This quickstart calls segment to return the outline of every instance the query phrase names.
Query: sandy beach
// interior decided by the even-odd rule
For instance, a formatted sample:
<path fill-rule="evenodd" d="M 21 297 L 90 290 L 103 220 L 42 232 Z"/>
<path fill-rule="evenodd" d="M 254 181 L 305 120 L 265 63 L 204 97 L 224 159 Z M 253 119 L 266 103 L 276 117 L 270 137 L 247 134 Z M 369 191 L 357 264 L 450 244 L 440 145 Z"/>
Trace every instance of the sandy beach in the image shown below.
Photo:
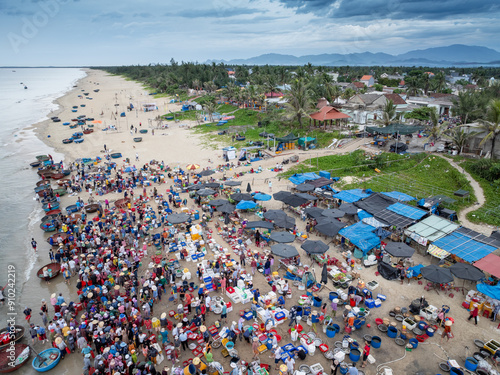
<path fill-rule="evenodd" d="M 168 122 L 169 128 L 157 129 L 155 118 L 159 115 L 180 110 L 180 104 L 168 104 L 169 98 L 152 99 L 140 84 L 96 70 L 87 70 L 87 76 L 78 82 L 77 86 L 57 101 L 61 108 L 49 116 L 58 116 L 62 122 L 55 123 L 49 120 L 35 125 L 40 138 L 56 150 L 64 154 L 66 164 L 79 158 L 104 156 L 104 144 L 109 151 L 123 154 L 117 161 L 120 166 L 127 157 L 138 168 L 152 160 L 163 161 L 167 166 L 185 168 L 188 163 L 198 164 L 203 168 L 214 168 L 223 162 L 220 144 L 217 150 L 205 143 L 201 136 L 190 129 L 195 124 L 188 121 L 180 123 Z M 376 279 L 380 286 L 373 292 L 386 295 L 387 299 L 380 308 L 373 308 L 366 322 L 372 325 L 353 332 L 351 336 L 362 342 L 363 335 L 376 335 L 382 337 L 382 347 L 371 351 L 377 362 L 362 370 L 366 374 L 377 375 L 377 366 L 386 362 L 395 374 L 436 374 L 440 372 L 438 364 L 448 357 L 464 363 L 467 345 L 469 355 L 476 351 L 473 340 L 478 339 L 485 341 L 500 337 L 495 323 L 481 317 L 478 326 L 466 320 L 470 313 L 461 307 L 464 297 L 461 291 L 454 291 L 452 297 L 431 291 L 424 291 L 425 281 L 421 286 L 415 281 L 400 286 L 399 281 L 388 281 L 375 274 L 376 267 L 367 268 L 357 265 L 354 270 L 365 283 Z M 435 335 L 410 353 L 376 328 L 375 318 L 386 318 L 395 307 L 406 307 L 423 294 L 430 304 L 439 307 L 446 304 L 451 308 L 449 316 L 454 318 L 453 332 L 455 337 L 439 347 L 440 335 Z M 35 236 L 39 244 L 38 259 L 31 278 L 25 287 L 26 294 L 21 297 L 22 306 L 28 305 L 38 312 L 41 297 L 48 299 L 52 292 L 61 292 L 69 299 L 76 300 L 75 280 L 70 286 L 65 285 L 62 276 L 47 286 L 36 277 L 35 271 L 47 262 L 48 245 L 44 240 L 47 236 L 39 230 Z M 249 182 L 253 191 L 273 193 L 283 190 L 290 190 L 292 183 L 276 178 L 276 173 L 268 170 L 282 160 L 282 156 L 259 162 L 264 171 L 260 174 L 246 174 L 238 179 L 242 184 L 242 191 Z M 84 143 L 64 145 L 61 141 L 80 129 L 72 129 L 62 124 L 82 114 L 102 123 L 94 123 L 94 132 L 84 136 Z M 82 374 L 82 354 L 75 353 L 67 356 L 57 368 L 57 374 Z M 330 362 L 317 350 L 315 356 L 308 356 L 303 363 L 310 365 L 319 362 L 329 375 Z M 63 196 L 61 208 L 72 204 L 79 198 L 88 201 L 88 192 L 83 192 L 75 196 Z M 238 343 L 237 347 L 242 359 L 249 362 L 252 356 L 250 348 L 244 341 Z M 421 263 L 425 265 L 437 263 L 436 259 L 416 253 L 413 257 L 415 264 Z M 262 275 L 255 275 L 254 286 L 265 292 L 271 289 Z M 175 308 L 174 304 L 164 299 L 155 310 L 155 316 Z M 278 332 L 282 337 L 281 345 L 290 342 L 287 323 L 277 326 Z M 338 335 L 333 339 L 328 339 L 320 326 L 317 335 L 333 349 L 334 341 L 340 341 L 343 335 Z M 228 321 L 238 321 L 240 310 L 250 307 L 237 304 L 229 314 Z M 352 151 L 363 144 L 357 141 L 340 150 L 330 151 L 320 150 L 320 154 Z M 286 300 L 287 309 L 295 305 L 301 293 L 296 287 L 292 287 L 293 297 Z M 144 112 L 140 110 L 140 104 L 155 102 L 159 109 L 151 112 Z M 219 350 L 215 350 L 214 357 L 224 365 L 226 371 L 230 371 L 229 358 L 222 358 Z M 329 292 L 335 290 L 330 282 L 320 293 L 324 301 L 328 300 Z M 283 207 L 280 201 L 271 200 L 263 204 L 269 209 Z M 341 259 L 341 249 L 330 244 L 329 254 Z M 106 199 L 113 201 L 123 197 L 118 193 L 95 198 L 102 201 Z M 213 220 L 208 226 L 214 231 L 214 240 L 223 245 L 225 241 L 216 233 Z M 224 173 L 227 177 L 238 171 L 248 171 L 251 167 L 243 166 Z M 295 243 L 304 263 L 312 263 L 305 252 Z M 261 362 L 270 364 L 274 362 L 267 352 L 261 355 Z M 161 194 L 165 193 L 170 183 L 155 186 Z M 302 232 L 305 228 L 306 222 L 297 217 L 297 225 Z M 181 362 L 192 357 L 191 352 L 181 352 Z M 196 265 L 184 261 L 183 265 L 195 273 Z M 28 365 L 18 371 L 22 374 L 34 373 Z M 296 151 L 301 161 L 310 155 L 306 152 Z M 212 324 L 217 316 L 210 314 L 207 325 Z M 131 103 L 139 110 L 127 111 L 126 107 Z M 315 264 L 316 275 L 320 279 L 321 267 Z M 217 180 L 224 175 L 219 172 L 211 176 Z M 188 198 L 188 206 L 195 208 L 195 202 Z M 256 215 L 243 214 L 251 220 L 256 220 Z M 311 239 L 329 241 L 312 234 Z M 133 137 L 142 137 L 142 142 L 134 142 Z M 114 125 L 117 130 L 102 130 Z M 140 134 L 140 129 L 148 129 L 147 134 Z M 271 192 L 268 183 L 269 179 L 273 182 Z M 78 106 L 77 112 L 72 112 L 72 106 Z M 43 346 L 37 343 L 35 349 L 40 350 Z M 93 99 L 85 99 L 84 91 Z M 466 283 L 465 288 L 472 288 L 471 283 Z M 125 112 L 126 117 L 120 117 L 120 112 Z M 310 328 L 303 322 L 306 332 Z M 303 364 L 297 360 L 296 367 Z M 160 371 L 163 366 L 156 366 Z M 461 279 L 457 284 L 462 285 Z"/>

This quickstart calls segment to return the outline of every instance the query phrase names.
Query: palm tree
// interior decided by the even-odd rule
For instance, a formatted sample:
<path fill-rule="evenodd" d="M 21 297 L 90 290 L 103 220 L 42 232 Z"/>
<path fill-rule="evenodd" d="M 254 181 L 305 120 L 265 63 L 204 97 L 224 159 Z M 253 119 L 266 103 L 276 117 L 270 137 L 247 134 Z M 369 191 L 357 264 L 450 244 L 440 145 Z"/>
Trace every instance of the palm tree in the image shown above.
<path fill-rule="evenodd" d="M 336 102 L 338 98 L 342 96 L 342 91 L 339 85 L 333 84 L 329 84 L 325 86 L 326 96 L 327 98 L 332 104 Z"/>
<path fill-rule="evenodd" d="M 462 124 L 467 124 L 470 118 L 475 118 L 479 115 L 479 111 L 480 111 L 478 98 L 476 94 L 472 92 L 466 91 L 468 92 L 459 92 L 458 99 L 454 99 L 453 102 L 454 106 L 452 107 L 452 111 L 454 115 L 460 117 Z"/>
<path fill-rule="evenodd" d="M 461 154 L 463 148 L 467 143 L 469 139 L 475 136 L 479 132 L 466 132 L 463 127 L 459 126 L 444 133 L 444 136 L 454 144 L 458 149 L 458 154 Z"/>
<path fill-rule="evenodd" d="M 356 94 L 356 92 L 351 88 L 346 88 L 341 96 L 343 100 L 348 100 Z"/>
<path fill-rule="evenodd" d="M 400 113 L 397 112 L 397 107 L 392 100 L 388 100 L 383 108 L 382 117 L 381 119 L 374 121 L 385 126 L 388 126 L 392 124 L 400 118 Z"/>
<path fill-rule="evenodd" d="M 417 76 L 410 76 L 405 79 L 405 83 L 406 89 L 408 96 L 418 96 L 421 90 L 420 87 L 420 83 Z"/>
<path fill-rule="evenodd" d="M 436 73 L 432 81 L 432 83 L 433 87 L 436 92 L 442 92 L 446 87 L 446 82 L 445 75 L 443 72 L 439 72 L 437 73 Z"/>
<path fill-rule="evenodd" d="M 487 133 L 479 144 L 482 145 L 487 141 L 491 139 L 491 159 L 494 159 L 495 145 L 497 136 L 500 134 L 500 99 L 492 99 L 488 105 L 486 115 L 484 119 L 479 120 L 480 124 L 480 129 Z"/>
<path fill-rule="evenodd" d="M 289 118 L 297 120 L 302 128 L 302 121 L 303 117 L 307 116 L 310 109 L 312 109 L 312 103 L 310 93 L 308 88 L 303 78 L 298 78 L 292 82 L 290 90 L 287 92 L 286 97 L 287 101 L 286 105 L 287 111 L 289 114 Z"/>
<path fill-rule="evenodd" d="M 192 86 L 197 92 L 200 89 L 201 85 L 200 80 L 196 79 L 192 81 Z"/>
<path fill-rule="evenodd" d="M 429 119 L 431 123 L 431 125 L 428 132 L 429 132 L 429 139 L 433 142 L 435 143 L 441 136 L 446 129 L 448 124 L 448 122 L 439 123 L 439 115 L 436 108 L 432 107 L 430 110 L 429 115 Z"/>
<path fill-rule="evenodd" d="M 204 109 L 208 114 L 209 116 L 210 122 L 213 122 L 213 113 L 217 112 L 216 111 L 216 105 L 215 101 L 210 101 L 205 104 Z"/>

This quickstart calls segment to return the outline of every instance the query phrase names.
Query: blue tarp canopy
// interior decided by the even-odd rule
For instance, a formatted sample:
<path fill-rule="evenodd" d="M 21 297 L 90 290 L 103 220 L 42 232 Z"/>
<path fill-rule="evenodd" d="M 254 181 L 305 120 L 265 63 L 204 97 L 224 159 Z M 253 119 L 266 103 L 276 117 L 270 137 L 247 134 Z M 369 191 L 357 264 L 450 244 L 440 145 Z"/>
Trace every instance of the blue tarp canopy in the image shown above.
<path fill-rule="evenodd" d="M 312 172 L 308 172 L 308 173 L 299 174 L 295 174 L 290 177 L 289 178 L 290 181 L 295 184 L 298 185 L 307 181 L 319 179 L 322 176 L 317 175 L 317 174 Z"/>
<path fill-rule="evenodd" d="M 370 250 L 380 245 L 380 238 L 372 232 L 376 229 L 369 225 L 363 224 L 361 221 L 355 224 L 345 228 L 342 228 L 339 232 L 339 234 L 346 238 L 362 251 L 364 255 Z"/>
<path fill-rule="evenodd" d="M 477 284 L 476 289 L 480 292 L 494 299 L 500 300 L 500 284 L 493 286 L 480 283 L 482 284 Z"/>
<path fill-rule="evenodd" d="M 366 218 L 373 217 L 373 215 L 372 215 L 367 212 L 363 210 L 359 210 L 357 214 L 360 221 L 361 221 Z"/>
<path fill-rule="evenodd" d="M 495 247 L 478 242 L 463 234 L 456 232 L 452 232 L 452 233 L 433 242 L 435 246 L 459 257 L 467 262 L 474 262 L 479 260 L 491 253 L 495 251 Z"/>
<path fill-rule="evenodd" d="M 416 199 L 416 198 L 404 193 L 395 191 L 391 191 L 393 192 L 383 192 L 381 193 L 385 195 L 400 201 L 412 201 Z"/>
<path fill-rule="evenodd" d="M 345 202 L 350 203 L 356 202 L 362 199 L 366 198 L 370 196 L 370 194 L 366 193 L 361 189 L 353 189 L 349 190 L 344 190 L 334 195 L 334 198 L 339 199 Z"/>
<path fill-rule="evenodd" d="M 427 212 L 423 210 L 407 205 L 400 203 L 396 203 L 392 205 L 387 207 L 387 210 L 389 210 L 400 215 L 414 220 L 418 220 L 428 213 Z"/>
<path fill-rule="evenodd" d="M 411 270 L 413 274 L 414 277 L 418 276 L 421 272 L 421 268 L 425 267 L 421 264 L 418 264 L 418 265 L 411 267 L 409 267 L 409 270 Z"/>

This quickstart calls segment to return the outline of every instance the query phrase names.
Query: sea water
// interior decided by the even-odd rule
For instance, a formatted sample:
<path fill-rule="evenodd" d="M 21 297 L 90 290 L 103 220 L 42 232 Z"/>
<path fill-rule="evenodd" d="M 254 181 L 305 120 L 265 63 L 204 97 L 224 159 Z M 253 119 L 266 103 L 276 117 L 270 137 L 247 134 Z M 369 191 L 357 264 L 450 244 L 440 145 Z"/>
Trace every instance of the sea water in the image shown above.
<path fill-rule="evenodd" d="M 17 299 L 21 301 L 21 293 L 26 297 L 32 294 L 30 299 L 34 299 L 40 284 L 39 280 L 29 280 L 31 271 L 39 256 L 47 259 L 43 263 L 49 263 L 48 246 L 39 228 L 40 220 L 44 214 L 40 204 L 34 200 L 34 186 L 39 179 L 35 168 L 31 168 L 29 164 L 35 160 L 36 155 L 51 154 L 56 161 L 62 160 L 64 156 L 58 154 L 39 139 L 31 126 L 50 117 L 50 113 L 59 107 L 53 101 L 72 88 L 78 80 L 86 75 L 82 69 L 72 68 L 0 68 L 0 289 L 7 283 L 7 266 L 15 266 Z M 31 245 L 32 236 L 38 241 L 38 253 L 33 252 Z M 0 322 L 3 327 L 5 316 L 0 315 Z M 38 306 L 32 306 L 34 311 L 38 310 Z"/>

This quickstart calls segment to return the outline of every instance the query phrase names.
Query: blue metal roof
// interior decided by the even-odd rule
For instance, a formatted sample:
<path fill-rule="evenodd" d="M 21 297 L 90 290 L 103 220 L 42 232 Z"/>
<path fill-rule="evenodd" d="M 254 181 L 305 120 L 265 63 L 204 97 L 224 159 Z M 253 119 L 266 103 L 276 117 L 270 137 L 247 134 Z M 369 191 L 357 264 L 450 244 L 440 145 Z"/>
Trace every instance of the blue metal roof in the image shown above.
<path fill-rule="evenodd" d="M 496 250 L 494 247 L 474 240 L 463 234 L 456 232 L 454 232 L 433 242 L 434 245 L 450 253 L 451 253 L 468 262 L 473 262 L 481 259 Z"/>
<path fill-rule="evenodd" d="M 352 203 L 368 197 L 370 196 L 370 194 L 366 193 L 361 189 L 353 189 L 349 190 L 344 190 L 334 195 L 334 198 L 336 198 L 348 203 Z"/>
<path fill-rule="evenodd" d="M 393 192 L 383 192 L 381 193 L 385 195 L 400 201 L 412 201 L 416 199 L 416 198 L 404 193 L 395 191 L 391 191 Z"/>
<path fill-rule="evenodd" d="M 362 250 L 365 255 L 369 250 L 380 245 L 380 238 L 372 232 L 376 229 L 369 225 L 363 224 L 361 221 L 355 224 L 348 227 L 342 228 L 338 233 L 344 237 L 349 239 L 355 246 Z"/>
<path fill-rule="evenodd" d="M 427 214 L 427 212 L 423 210 L 407 205 L 400 203 L 395 203 L 395 204 L 388 206 L 387 209 L 400 215 L 414 220 L 417 220 L 421 218 L 425 215 Z"/>

